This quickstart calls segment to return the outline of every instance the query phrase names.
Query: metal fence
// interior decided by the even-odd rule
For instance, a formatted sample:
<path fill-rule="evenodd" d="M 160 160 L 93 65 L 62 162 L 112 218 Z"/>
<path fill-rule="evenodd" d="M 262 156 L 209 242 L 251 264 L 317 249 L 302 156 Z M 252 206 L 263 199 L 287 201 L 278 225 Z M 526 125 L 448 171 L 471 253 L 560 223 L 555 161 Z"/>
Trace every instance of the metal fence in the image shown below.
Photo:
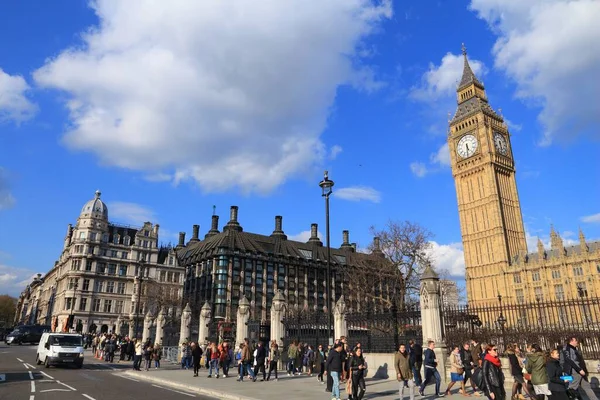
<path fill-rule="evenodd" d="M 497 304 L 478 306 L 458 306 L 445 308 L 442 313 L 444 322 L 445 337 L 447 345 L 459 345 L 469 338 L 475 338 L 481 343 L 496 343 L 503 354 L 508 344 L 516 343 L 524 347 L 527 344 L 539 344 L 545 351 L 564 345 L 569 338 L 574 336 L 579 339 L 581 352 L 585 358 L 600 359 L 600 298 L 592 298 L 582 297 L 578 299 L 557 301 L 538 301 L 507 304 L 500 296 Z"/>
<path fill-rule="evenodd" d="M 161 348 L 162 350 L 162 355 L 161 359 L 164 361 L 176 364 L 180 364 L 179 352 L 180 354 L 180 346 L 166 346 Z"/>
<path fill-rule="evenodd" d="M 402 309 L 398 309 L 395 307 L 385 309 L 372 307 L 368 307 L 364 310 L 358 311 L 351 311 L 346 314 L 346 320 L 348 332 L 348 341 L 351 346 L 361 342 L 362 351 L 373 353 L 394 353 L 402 343 L 407 344 L 411 339 L 420 344 L 422 340 L 421 313 L 419 305 L 407 306 Z"/>
<path fill-rule="evenodd" d="M 287 349 L 289 345 L 296 340 L 301 343 L 305 343 L 312 346 L 316 349 L 319 344 L 326 346 L 328 343 L 328 332 L 327 328 L 328 322 L 328 318 L 327 314 L 319 311 L 295 310 L 292 309 L 287 312 L 282 321 L 285 327 L 285 333 L 283 338 L 284 348 Z M 331 329 L 333 334 L 333 325 Z"/>

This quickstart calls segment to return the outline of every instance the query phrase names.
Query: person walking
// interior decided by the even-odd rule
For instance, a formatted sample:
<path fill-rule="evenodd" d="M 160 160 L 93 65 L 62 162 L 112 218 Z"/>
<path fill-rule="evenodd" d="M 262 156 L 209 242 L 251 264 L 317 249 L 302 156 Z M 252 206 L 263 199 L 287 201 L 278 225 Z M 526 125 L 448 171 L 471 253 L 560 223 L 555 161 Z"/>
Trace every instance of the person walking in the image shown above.
<path fill-rule="evenodd" d="M 352 356 L 350 360 L 351 381 L 352 385 L 352 400 L 362 400 L 366 390 L 366 387 L 364 378 L 364 374 L 366 367 L 366 363 L 362 353 L 362 348 L 357 348 Z"/>
<path fill-rule="evenodd" d="M 408 352 L 405 345 L 401 344 L 399 347 L 399 351 L 395 354 L 395 358 L 394 363 L 398 381 L 400 386 L 399 390 L 400 400 L 404 400 L 404 390 L 408 388 L 410 400 L 414 400 L 415 394 L 414 366 L 412 363 L 413 358 Z"/>
<path fill-rule="evenodd" d="M 550 356 L 546 364 L 546 370 L 548 378 L 548 387 L 551 393 L 550 400 L 569 400 L 569 396 L 567 394 L 567 383 L 565 379 L 568 377 L 563 375 L 563 369 L 560 364 L 560 354 L 559 350 L 555 349 L 551 351 Z"/>
<path fill-rule="evenodd" d="M 317 350 L 315 353 L 315 372 L 317 375 L 317 380 L 322 384 L 324 383 L 323 376 L 325 372 L 325 365 L 326 355 L 323 349 L 323 345 L 319 345 Z"/>
<path fill-rule="evenodd" d="M 569 384 L 569 388 L 576 391 L 582 389 L 590 400 L 598 400 L 588 380 L 589 376 L 585 362 L 581 353 L 578 348 L 579 343 L 577 337 L 571 337 L 568 342 L 563 348 L 563 363 L 562 363 L 565 373 L 570 374 L 573 379 Z"/>
<path fill-rule="evenodd" d="M 329 355 L 326 363 L 326 367 L 328 372 L 331 376 L 333 382 L 332 385 L 332 400 L 340 400 L 340 376 L 342 372 L 342 362 L 343 362 L 341 354 L 343 347 L 342 343 L 337 343 L 332 350 Z"/>
<path fill-rule="evenodd" d="M 506 393 L 504 387 L 504 375 L 502 371 L 501 361 L 498 357 L 498 350 L 496 345 L 489 344 L 487 345 L 482 367 L 483 383 L 483 388 L 487 397 L 491 400 L 505 400 Z"/>
<path fill-rule="evenodd" d="M 428 348 L 424 352 L 425 378 L 420 387 L 419 391 L 419 395 L 424 396 L 424 389 L 433 378 L 435 381 L 435 391 L 437 397 L 443 397 L 445 394 L 440 393 L 441 377 L 437 369 L 437 363 L 436 356 L 434 351 L 435 347 L 435 341 L 428 341 Z"/>
<path fill-rule="evenodd" d="M 198 343 L 196 343 L 192 342 L 191 346 L 192 352 L 191 350 L 192 356 L 192 362 L 194 370 L 194 377 L 198 377 L 202 355 L 202 350 Z"/>
<path fill-rule="evenodd" d="M 421 370 L 423 363 L 423 349 L 421 345 L 417 343 L 416 344 L 414 340 L 410 340 L 409 343 L 409 349 L 408 349 L 411 359 L 414 377 L 416 386 L 420 386 L 422 382 Z"/>
<path fill-rule="evenodd" d="M 459 392 L 465 396 L 471 396 L 466 393 L 464 379 L 463 375 L 465 370 L 463 362 L 460 356 L 460 350 L 459 346 L 453 346 L 453 349 L 450 355 L 451 371 L 451 381 L 448 385 L 445 395 L 447 396 L 451 395 L 451 390 L 455 383 L 460 382 L 461 388 Z"/>
<path fill-rule="evenodd" d="M 263 342 L 259 341 L 256 351 L 254 371 L 254 376 L 253 381 L 256 382 L 259 371 L 262 371 L 263 378 L 260 380 L 265 382 L 266 378 L 265 366 L 266 358 L 266 350 Z"/>
<path fill-rule="evenodd" d="M 550 396 L 551 394 L 548 388 L 548 376 L 546 370 L 546 357 L 539 345 L 533 343 L 532 348 L 533 352 L 527 355 L 526 370 L 531 376 L 531 380 L 537 400 L 544 400 L 546 395 Z"/>
<path fill-rule="evenodd" d="M 271 374 L 274 370 L 274 375 L 275 381 L 278 381 L 278 373 L 277 369 L 280 358 L 280 353 L 277 342 L 273 341 L 271 345 L 268 364 L 269 364 L 269 370 L 266 381 L 270 381 Z"/>

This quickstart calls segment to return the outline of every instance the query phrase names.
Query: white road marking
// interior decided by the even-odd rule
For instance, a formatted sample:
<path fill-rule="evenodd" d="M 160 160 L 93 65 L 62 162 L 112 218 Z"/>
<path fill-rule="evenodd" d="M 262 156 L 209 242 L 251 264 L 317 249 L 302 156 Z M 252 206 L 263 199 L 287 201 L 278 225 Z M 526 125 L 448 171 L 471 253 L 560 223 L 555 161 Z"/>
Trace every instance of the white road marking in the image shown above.
<path fill-rule="evenodd" d="M 24 363 L 23 366 L 27 369 L 29 370 L 30 369 L 28 365 L 29 364 Z"/>
<path fill-rule="evenodd" d="M 137 382 L 141 382 L 140 381 L 135 379 L 124 376 L 118 375 L 119 377 L 133 381 Z"/>
<path fill-rule="evenodd" d="M 90 400 L 96 400 L 90 396 L 86 394 L 82 394 L 83 396 Z"/>
<path fill-rule="evenodd" d="M 54 383 L 54 381 L 52 380 L 47 379 L 43 379 L 41 380 L 36 380 L 37 383 Z"/>
<path fill-rule="evenodd" d="M 24 362 L 24 361 L 18 358 L 16 359 L 20 362 Z"/>
<path fill-rule="evenodd" d="M 33 374 L 30 370 L 29 372 L 29 376 L 32 381 L 34 379 Z"/>
<path fill-rule="evenodd" d="M 35 393 L 35 381 L 33 380 L 29 381 L 31 382 L 31 392 L 34 393 Z"/>
<path fill-rule="evenodd" d="M 156 385 L 151 385 L 154 387 L 159 388 L 170 391 L 180 394 L 186 395 L 191 397 L 195 397 L 195 395 L 188 393 L 179 391 Z"/>
<path fill-rule="evenodd" d="M 58 388 L 60 389 L 51 389 L 41 390 L 40 393 L 47 392 L 59 391 L 64 392 L 68 392 L 70 391 L 66 389 L 62 389 Z"/>
<path fill-rule="evenodd" d="M 56 383 L 57 383 L 66 387 L 72 390 L 72 391 L 76 391 L 76 389 L 68 385 L 57 380 L 56 379 Z"/>
<path fill-rule="evenodd" d="M 37 368 L 32 365 L 28 363 L 23 364 L 32 368 L 30 369 L 35 369 Z"/>
<path fill-rule="evenodd" d="M 39 372 L 48 378 L 53 380 L 55 379 L 46 373 L 42 371 Z"/>
<path fill-rule="evenodd" d="M 34 395 L 30 395 L 30 400 L 34 400 L 35 396 Z"/>

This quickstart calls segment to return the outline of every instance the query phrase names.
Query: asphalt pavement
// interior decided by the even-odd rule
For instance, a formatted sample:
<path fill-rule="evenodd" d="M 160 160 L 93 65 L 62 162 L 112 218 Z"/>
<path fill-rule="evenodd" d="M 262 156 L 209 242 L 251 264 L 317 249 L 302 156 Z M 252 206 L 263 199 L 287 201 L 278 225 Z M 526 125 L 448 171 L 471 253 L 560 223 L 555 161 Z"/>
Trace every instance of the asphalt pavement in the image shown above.
<path fill-rule="evenodd" d="M 46 368 L 42 365 L 36 365 L 35 360 L 37 346 L 7 346 L 3 342 L 0 346 L 0 400 L 105 400 L 126 399 L 161 400 L 168 399 L 188 399 L 211 400 L 215 398 L 202 396 L 192 391 L 180 390 L 144 382 L 123 373 L 131 368 L 133 362 L 119 363 L 107 363 L 93 358 L 90 351 L 86 351 L 83 368 L 55 367 Z"/>

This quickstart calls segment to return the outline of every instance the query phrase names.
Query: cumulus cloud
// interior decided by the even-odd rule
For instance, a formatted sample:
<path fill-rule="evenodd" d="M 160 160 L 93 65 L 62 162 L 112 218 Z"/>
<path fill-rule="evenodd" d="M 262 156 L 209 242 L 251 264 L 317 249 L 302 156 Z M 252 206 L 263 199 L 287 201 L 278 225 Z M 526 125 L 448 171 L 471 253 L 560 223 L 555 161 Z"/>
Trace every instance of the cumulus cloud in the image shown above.
<path fill-rule="evenodd" d="M 391 0 L 336 0 L 321 2 L 299 0 L 262 2 L 206 0 L 166 2 L 98 0 L 92 3 L 100 24 L 82 35 L 84 44 L 63 51 L 33 74 L 39 86 L 65 91 L 71 124 L 63 139 L 70 148 L 92 152 L 105 164 L 152 173 L 173 173 L 175 183 L 194 179 L 206 191 L 218 191 L 237 187 L 244 191 L 268 191 L 292 176 L 299 175 L 320 164 L 327 154 L 320 138 L 339 85 L 352 85 L 371 92 L 379 87 L 372 68 L 359 57 L 362 44 L 392 12 Z"/>
<path fill-rule="evenodd" d="M 37 273 L 27 268 L 18 268 L 0 263 L 0 294 L 7 294 L 17 297 L 25 287 L 32 282 Z"/>
<path fill-rule="evenodd" d="M 311 232 L 312 231 L 308 230 L 307 231 L 303 231 L 297 234 L 293 235 L 288 235 L 288 240 L 296 241 L 301 242 L 308 242 L 311 236 Z M 318 237 L 322 240 L 324 240 L 324 236 L 322 232 L 318 231 L 317 233 Z"/>
<path fill-rule="evenodd" d="M 598 214 L 594 214 L 581 217 L 581 221 L 585 223 L 600 223 L 600 213 L 596 213 Z"/>
<path fill-rule="evenodd" d="M 27 96 L 27 92 L 31 89 L 23 77 L 16 75 L 11 75 L 5 72 L 0 67 L 0 122 L 5 121 L 12 121 L 20 123 L 29 119 L 37 112 L 37 106 L 30 101 Z"/>
<path fill-rule="evenodd" d="M 434 241 L 431 241 L 428 251 L 429 255 L 432 259 L 433 264 L 437 270 L 444 270 L 448 271 L 449 275 L 453 277 L 464 277 L 465 273 L 465 267 L 463 247 L 461 243 L 440 244 Z"/>
<path fill-rule="evenodd" d="M 416 177 L 421 178 L 425 177 L 428 173 L 429 172 L 427 167 L 425 163 L 419 162 L 411 162 L 410 167 L 411 171 Z"/>
<path fill-rule="evenodd" d="M 342 147 L 338 145 L 334 145 L 330 150 L 330 154 L 329 158 L 332 160 L 335 160 L 339 154 L 343 151 L 343 149 Z"/>
<path fill-rule="evenodd" d="M 441 166 L 450 166 L 450 155 L 449 150 L 448 143 L 444 143 L 438 150 L 437 152 L 431 154 L 430 158 L 430 162 L 434 164 L 437 164 Z"/>
<path fill-rule="evenodd" d="M 365 186 L 353 186 L 339 189 L 333 192 L 334 196 L 344 200 L 355 201 L 359 201 L 363 200 L 368 201 L 375 203 L 379 203 L 381 199 L 381 193 L 375 189 L 371 187 Z"/>
<path fill-rule="evenodd" d="M 110 219 L 135 225 L 143 225 L 144 222 L 148 222 L 156 223 L 156 215 L 153 210 L 145 206 L 136 203 L 126 202 L 112 202 L 107 205 Z"/>
<path fill-rule="evenodd" d="M 600 96 L 600 81 L 594 77 L 600 76 L 600 47 L 594 45 L 600 36 L 600 26 L 597 22 L 597 17 L 600 13 L 600 2 L 593 0 L 533 0 L 529 1 L 509 0 L 471 0 L 470 8 L 481 18 L 487 22 L 499 37 L 493 49 L 496 67 L 505 71 L 517 84 L 517 97 L 529 100 L 543 108 L 538 117 L 545 129 L 540 144 L 549 145 L 556 139 L 566 140 L 582 134 L 600 138 L 600 131 L 596 128 L 600 123 L 597 101 Z"/>
<path fill-rule="evenodd" d="M 420 84 L 413 87 L 409 93 L 409 97 L 415 100 L 426 102 L 435 102 L 443 98 L 448 99 L 455 95 L 457 85 L 462 75 L 464 63 L 464 57 L 461 55 L 456 55 L 449 52 L 443 57 L 440 66 L 430 63 L 428 71 L 423 74 Z M 479 79 L 486 73 L 485 65 L 477 60 L 469 59 L 469 63 L 473 71 Z"/>
<path fill-rule="evenodd" d="M 0 210 L 12 208 L 16 202 L 16 200 L 11 192 L 10 187 L 8 176 L 8 172 L 4 168 L 0 167 Z"/>

